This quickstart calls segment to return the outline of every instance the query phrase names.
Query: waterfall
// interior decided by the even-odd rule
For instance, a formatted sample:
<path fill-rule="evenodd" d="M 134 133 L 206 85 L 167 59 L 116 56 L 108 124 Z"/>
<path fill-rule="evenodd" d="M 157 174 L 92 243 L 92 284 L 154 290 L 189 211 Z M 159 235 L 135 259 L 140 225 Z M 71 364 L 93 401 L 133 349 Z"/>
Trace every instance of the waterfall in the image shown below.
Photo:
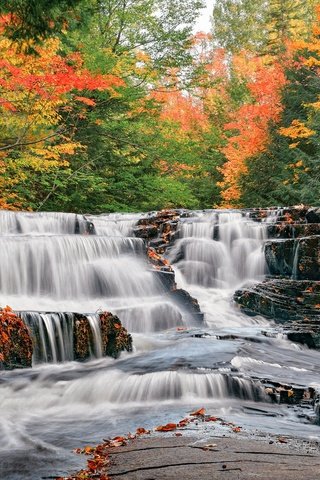
<path fill-rule="evenodd" d="M 261 278 L 265 272 L 265 261 L 262 247 L 267 235 L 267 230 L 266 226 L 255 222 L 243 216 L 241 212 L 232 212 L 216 211 L 212 212 L 199 213 L 196 217 L 183 219 L 180 231 L 180 238 L 172 249 L 169 256 L 180 272 L 188 285 L 199 285 L 205 287 L 212 287 L 224 289 L 235 287 L 246 280 Z"/>
<path fill-rule="evenodd" d="M 133 230 L 141 215 L 137 214 L 84 215 L 45 212 L 41 213 L 0 211 L 0 248 L 2 255 L 0 266 L 0 304 L 12 306 L 30 327 L 36 340 L 35 344 L 34 363 L 74 361 L 73 330 L 74 312 L 83 314 L 89 322 L 92 342 L 90 349 L 91 356 L 97 358 L 102 356 L 100 325 L 95 312 L 99 310 L 108 310 L 119 316 L 124 325 L 130 332 L 143 333 L 161 332 L 179 327 L 187 327 L 195 321 L 190 319 L 179 303 L 166 294 L 165 288 L 146 260 L 144 240 L 133 237 Z M 219 289 L 221 296 L 245 280 L 262 276 L 265 268 L 262 246 L 266 233 L 266 226 L 252 221 L 239 211 L 213 211 L 195 212 L 192 218 L 180 218 L 178 239 L 169 254 L 179 278 L 183 278 L 187 289 L 197 286 L 212 296 L 211 289 Z M 193 295 L 201 300 L 203 294 L 197 290 Z M 208 302 L 204 301 L 204 313 Z"/>
<path fill-rule="evenodd" d="M 264 396 L 262 388 L 256 383 L 248 379 L 217 373 L 196 373 L 180 371 L 165 371 L 142 374 L 130 374 L 116 370 L 108 370 L 108 375 L 98 372 L 95 376 L 78 379 L 65 389 L 61 402 L 68 404 L 74 401 L 87 403 L 92 406 L 101 403 L 118 404 L 118 405 L 130 403 L 143 404 L 147 402 L 155 402 L 171 400 L 180 400 L 189 401 L 193 398 L 198 401 L 229 398 L 238 398 L 248 400 L 262 400 Z M 106 388 L 106 384 L 112 386 L 112 388 Z"/>
<path fill-rule="evenodd" d="M 20 312 L 19 315 L 30 329 L 33 335 L 34 341 L 33 364 L 44 363 L 55 363 L 75 360 L 74 343 L 74 330 L 75 314 L 71 313 L 51 313 L 29 312 Z M 90 347 L 91 358 L 102 358 L 102 345 L 99 315 L 83 315 L 88 321 L 91 331 L 91 335 L 92 341 Z"/>

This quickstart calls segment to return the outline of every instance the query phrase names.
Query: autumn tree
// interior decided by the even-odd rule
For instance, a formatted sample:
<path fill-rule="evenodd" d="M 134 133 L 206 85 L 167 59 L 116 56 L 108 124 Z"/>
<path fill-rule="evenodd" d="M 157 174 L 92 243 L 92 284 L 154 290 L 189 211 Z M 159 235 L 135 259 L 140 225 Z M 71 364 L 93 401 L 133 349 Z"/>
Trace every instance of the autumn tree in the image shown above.
<path fill-rule="evenodd" d="M 283 110 L 280 119 L 271 126 L 268 148 L 261 154 L 247 162 L 248 169 L 241 181 L 243 200 L 246 205 L 297 204 L 301 203 L 318 204 L 320 200 L 319 193 L 319 155 L 320 109 L 319 99 L 320 79 L 319 73 L 320 59 L 320 33 L 319 28 L 320 10 L 317 9 L 317 18 L 314 24 L 311 38 L 307 41 L 294 41 L 290 47 L 293 53 L 293 60 L 286 73 L 288 81 L 286 87 L 282 92 L 281 99 Z"/>

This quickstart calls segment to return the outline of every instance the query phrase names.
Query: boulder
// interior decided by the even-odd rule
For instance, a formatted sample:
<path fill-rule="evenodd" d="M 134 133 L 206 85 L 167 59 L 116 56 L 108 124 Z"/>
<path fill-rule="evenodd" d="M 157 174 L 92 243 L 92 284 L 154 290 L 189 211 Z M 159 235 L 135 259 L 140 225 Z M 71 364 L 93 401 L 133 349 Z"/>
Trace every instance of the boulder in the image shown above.
<path fill-rule="evenodd" d="M 10 307 L 6 307 L 0 310 L 0 369 L 26 368 L 31 367 L 32 363 L 33 346 L 30 332 L 28 328 L 18 316 L 12 311 Z"/>

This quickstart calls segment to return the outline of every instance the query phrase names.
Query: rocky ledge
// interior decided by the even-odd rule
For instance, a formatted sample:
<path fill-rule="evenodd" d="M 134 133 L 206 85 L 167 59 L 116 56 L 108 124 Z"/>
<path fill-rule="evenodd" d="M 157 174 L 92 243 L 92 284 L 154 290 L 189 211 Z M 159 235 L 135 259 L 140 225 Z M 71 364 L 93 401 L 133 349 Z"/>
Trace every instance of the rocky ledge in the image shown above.
<path fill-rule="evenodd" d="M 292 341 L 305 344 L 312 348 L 320 349 L 320 208 L 309 208 L 305 206 L 299 206 L 275 210 L 274 221 L 268 228 L 269 239 L 265 245 L 265 254 L 269 275 L 267 279 L 261 283 L 245 287 L 235 293 L 234 298 L 244 312 L 249 315 L 262 315 L 269 318 L 282 325 L 282 329 Z M 249 216 L 256 221 L 262 221 L 266 216 L 266 210 L 251 210 Z"/>
<path fill-rule="evenodd" d="M 4 309 L 0 310 L 0 369 L 26 368 L 32 366 L 32 359 L 33 353 L 37 361 L 42 358 L 41 352 L 43 348 L 43 344 L 50 341 L 42 335 L 38 322 L 27 321 L 29 314 L 32 318 L 36 317 L 34 313 L 23 312 L 23 315 L 14 313 L 8 306 Z M 94 336 L 94 331 L 90 323 L 89 317 L 79 313 L 57 314 L 52 313 L 53 316 L 59 316 L 61 322 L 66 322 L 70 318 L 70 324 L 65 323 L 65 328 L 70 330 L 70 340 L 73 347 L 73 355 L 71 359 L 79 361 L 83 361 L 91 358 L 97 344 L 97 340 Z M 122 351 L 132 351 L 132 337 L 122 325 L 118 317 L 108 312 L 101 312 L 99 315 L 99 338 L 101 338 L 101 350 L 102 356 L 108 356 L 117 358 Z M 54 336 L 59 337 L 59 333 L 56 331 Z M 46 361 L 54 361 L 49 357 Z M 55 341 L 51 338 L 51 342 Z"/>
<path fill-rule="evenodd" d="M 156 213 L 147 215 L 145 218 L 139 220 L 138 225 L 134 232 L 137 237 L 142 238 L 146 241 L 147 257 L 149 264 L 151 268 L 162 284 L 166 295 L 177 304 L 191 321 L 202 322 L 204 316 L 200 309 L 198 301 L 185 290 L 177 288 L 174 271 L 168 260 L 164 256 L 168 247 L 172 246 L 174 242 L 179 236 L 178 227 L 180 218 L 184 218 L 192 216 L 192 212 L 184 210 L 164 210 Z"/>

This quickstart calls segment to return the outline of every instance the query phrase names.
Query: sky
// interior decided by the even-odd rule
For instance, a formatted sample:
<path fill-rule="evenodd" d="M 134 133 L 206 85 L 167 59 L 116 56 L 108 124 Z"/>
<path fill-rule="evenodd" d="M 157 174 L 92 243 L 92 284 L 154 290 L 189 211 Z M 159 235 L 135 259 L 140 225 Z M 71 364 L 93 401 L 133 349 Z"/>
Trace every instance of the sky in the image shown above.
<path fill-rule="evenodd" d="M 199 18 L 196 24 L 195 29 L 196 32 L 199 31 L 209 32 L 211 28 L 210 18 L 212 14 L 213 4 L 214 4 L 214 0 L 206 0 L 207 5 L 202 14 Z"/>

